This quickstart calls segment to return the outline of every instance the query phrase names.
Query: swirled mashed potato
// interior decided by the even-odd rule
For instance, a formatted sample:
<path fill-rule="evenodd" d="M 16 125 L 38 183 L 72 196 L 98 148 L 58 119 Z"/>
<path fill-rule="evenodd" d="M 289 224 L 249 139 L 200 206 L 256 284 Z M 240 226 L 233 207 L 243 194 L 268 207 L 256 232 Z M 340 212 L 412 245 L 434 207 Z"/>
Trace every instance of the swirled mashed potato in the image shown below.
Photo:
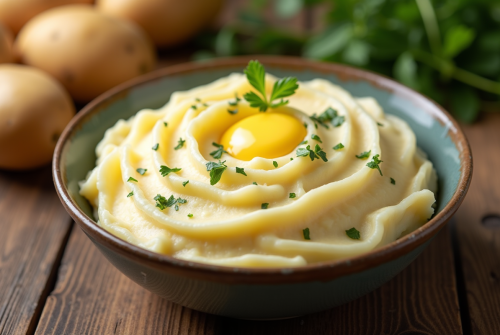
<path fill-rule="evenodd" d="M 286 106 L 267 110 L 266 115 L 278 114 L 292 117 L 304 127 L 302 137 L 282 144 L 292 149 L 273 158 L 261 158 L 256 151 L 253 158 L 238 158 L 238 143 L 233 143 L 232 151 L 222 153 L 221 161 L 227 166 L 218 182 L 212 185 L 207 163 L 218 162 L 215 143 L 220 143 L 225 134 L 236 123 L 259 114 L 259 109 L 250 107 L 245 100 L 235 101 L 235 93 L 239 96 L 253 90 L 243 74 L 233 74 L 210 84 L 172 95 L 169 103 L 159 110 L 143 110 L 128 120 L 121 120 L 108 130 L 97 148 L 97 166 L 81 184 L 81 192 L 94 206 L 99 225 L 115 235 L 140 247 L 186 260 L 230 266 L 255 267 L 288 267 L 355 256 L 391 242 L 421 226 L 432 216 L 435 201 L 436 177 L 432 164 L 416 146 L 416 138 L 409 126 L 399 118 L 385 113 L 373 98 L 354 98 L 342 88 L 320 79 L 299 83 L 299 87 Z M 324 125 L 315 121 L 328 107 L 336 111 L 342 122 Z M 309 146 L 313 151 L 317 144 L 328 160 L 297 155 L 297 149 Z M 288 130 L 281 124 L 274 124 L 276 131 L 268 134 L 270 138 Z M 269 95 L 276 78 L 267 74 L 266 85 Z M 251 137 L 270 125 L 262 123 L 262 129 L 246 129 Z M 266 150 L 266 141 L 259 143 L 255 150 Z M 166 174 L 163 167 L 182 169 Z M 381 163 L 369 166 L 376 154 Z"/>

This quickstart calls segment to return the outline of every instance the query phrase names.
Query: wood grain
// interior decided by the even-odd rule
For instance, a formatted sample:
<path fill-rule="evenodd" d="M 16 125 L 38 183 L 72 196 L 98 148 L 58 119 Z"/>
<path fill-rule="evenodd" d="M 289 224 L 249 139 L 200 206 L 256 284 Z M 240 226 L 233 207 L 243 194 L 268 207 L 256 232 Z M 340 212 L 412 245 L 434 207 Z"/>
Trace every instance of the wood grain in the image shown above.
<path fill-rule="evenodd" d="M 481 120 L 475 124 L 464 128 L 471 145 L 474 158 L 474 169 L 472 182 L 468 194 L 456 216 L 457 220 L 456 226 L 458 243 L 460 251 L 471 324 L 472 334 L 500 334 L 500 226 L 488 228 L 481 224 L 482 217 L 492 214 L 500 216 L 500 157 L 499 153 L 500 143 L 500 114 L 495 114 L 485 114 Z"/>
<path fill-rule="evenodd" d="M 52 287 L 56 271 L 71 224 L 69 216 L 63 208 L 53 187 L 50 166 L 36 171 L 22 172 L 12 172 L 0 171 L 0 334 L 24 334 L 33 332 L 48 292 Z"/>
<path fill-rule="evenodd" d="M 115 269 L 99 252 L 79 228 L 75 227 L 72 233 L 62 262 L 56 287 L 47 300 L 36 334 L 228 334 L 399 334 L 403 333 L 420 334 L 462 334 L 461 329 L 448 227 L 444 229 L 419 258 L 398 276 L 376 291 L 349 304 L 324 312 L 293 319 L 278 321 L 247 321 L 214 316 L 191 310 L 169 302 L 150 293 L 131 281 Z"/>

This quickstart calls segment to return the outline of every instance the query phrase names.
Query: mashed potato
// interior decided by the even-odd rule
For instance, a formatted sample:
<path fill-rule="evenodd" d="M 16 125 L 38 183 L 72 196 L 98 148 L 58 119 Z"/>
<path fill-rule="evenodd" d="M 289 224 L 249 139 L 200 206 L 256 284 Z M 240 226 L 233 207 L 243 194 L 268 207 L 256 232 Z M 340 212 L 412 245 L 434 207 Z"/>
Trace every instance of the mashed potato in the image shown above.
<path fill-rule="evenodd" d="M 253 89 L 243 74 L 233 74 L 207 85 L 173 94 L 168 104 L 158 110 L 143 110 L 127 121 L 121 120 L 107 132 L 97 147 L 97 166 L 81 184 L 81 192 L 94 206 L 99 225 L 115 235 L 137 246 L 181 259 L 220 265 L 250 267 L 289 267 L 355 256 L 391 242 L 421 226 L 433 215 L 437 180 L 432 164 L 416 146 L 416 138 L 409 126 L 399 118 L 385 113 L 373 98 L 354 98 L 342 88 L 320 79 L 300 83 L 296 93 L 289 98 L 289 104 L 261 112 L 240 97 Z M 276 78 L 266 74 L 266 87 L 269 95 Z"/>

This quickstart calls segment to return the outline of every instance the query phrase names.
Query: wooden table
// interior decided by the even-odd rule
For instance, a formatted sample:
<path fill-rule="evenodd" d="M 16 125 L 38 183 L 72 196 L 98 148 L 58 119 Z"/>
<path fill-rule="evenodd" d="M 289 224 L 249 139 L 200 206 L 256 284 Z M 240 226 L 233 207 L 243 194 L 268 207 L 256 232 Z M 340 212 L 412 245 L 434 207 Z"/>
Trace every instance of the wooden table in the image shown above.
<path fill-rule="evenodd" d="M 238 320 L 210 315 L 188 309 L 162 299 L 143 289 L 124 276 L 107 261 L 69 217 L 60 203 L 53 186 L 49 167 L 29 172 L 14 172 L 0 171 L 0 334 L 268 334 L 500 334 L 500 154 L 500 114 L 485 114 L 475 125 L 463 127 L 470 140 L 474 157 L 474 176 L 468 195 L 455 217 L 416 261 L 392 280 L 375 291 L 346 305 L 319 313 L 287 320 L 262 322 Z M 178 57 L 170 57 L 160 65 L 186 60 L 186 55 L 181 53 Z M 225 12 L 226 18 L 235 9 L 232 3 Z M 291 21 L 292 27 L 304 22 L 299 18 Z"/>

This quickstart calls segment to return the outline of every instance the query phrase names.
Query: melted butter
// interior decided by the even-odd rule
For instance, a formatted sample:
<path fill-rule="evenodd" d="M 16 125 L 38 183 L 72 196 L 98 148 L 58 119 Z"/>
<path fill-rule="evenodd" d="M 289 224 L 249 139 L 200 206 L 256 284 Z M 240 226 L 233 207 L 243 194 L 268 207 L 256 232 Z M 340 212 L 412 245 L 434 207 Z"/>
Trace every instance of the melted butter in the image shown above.
<path fill-rule="evenodd" d="M 261 157 L 270 159 L 283 156 L 293 151 L 306 135 L 307 131 L 301 122 L 294 117 L 286 114 L 266 112 L 253 115 L 243 119 L 231 126 L 222 136 L 221 143 L 229 154 L 238 159 L 248 161 L 256 157 Z"/>

